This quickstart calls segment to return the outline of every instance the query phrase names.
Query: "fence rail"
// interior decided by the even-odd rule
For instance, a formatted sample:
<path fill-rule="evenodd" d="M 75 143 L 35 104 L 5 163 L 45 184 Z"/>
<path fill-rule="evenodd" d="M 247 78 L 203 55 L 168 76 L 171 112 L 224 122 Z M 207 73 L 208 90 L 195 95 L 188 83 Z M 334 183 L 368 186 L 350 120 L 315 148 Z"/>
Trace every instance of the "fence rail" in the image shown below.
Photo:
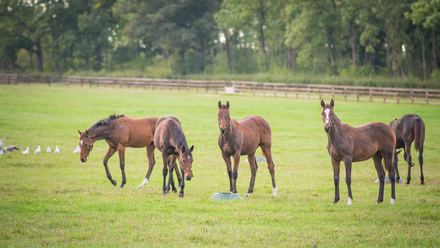
<path fill-rule="evenodd" d="M 64 84 L 68 85 L 75 84 L 92 87 L 94 86 L 140 88 L 154 90 L 168 90 L 206 92 L 225 93 L 225 88 L 229 87 L 234 94 L 275 97 L 284 97 L 314 99 L 321 99 L 325 97 L 336 99 L 342 99 L 346 101 L 392 102 L 397 103 L 426 104 L 433 104 L 440 105 L 440 90 L 422 89 L 396 88 L 362 87 L 301 84 L 269 83 L 240 81 L 231 81 L 185 80 L 163 79 L 137 78 L 86 77 L 76 76 L 62 77 L 64 76 L 42 76 L 9 74 L 0 74 L 0 84 L 37 83 L 50 84 Z"/>

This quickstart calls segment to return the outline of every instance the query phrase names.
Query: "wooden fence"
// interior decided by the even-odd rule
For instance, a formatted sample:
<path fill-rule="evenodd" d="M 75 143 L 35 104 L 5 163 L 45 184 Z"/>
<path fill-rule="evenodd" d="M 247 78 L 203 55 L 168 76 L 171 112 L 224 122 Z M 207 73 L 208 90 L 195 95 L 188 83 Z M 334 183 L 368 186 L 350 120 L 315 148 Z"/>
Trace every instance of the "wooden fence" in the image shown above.
<path fill-rule="evenodd" d="M 14 74 L 0 74 L 0 84 L 36 83 L 53 84 L 63 84 L 68 85 L 75 84 L 83 86 L 96 87 L 118 87 L 139 88 L 162 91 L 165 90 L 188 91 L 220 93 L 230 92 L 240 95 L 248 95 L 274 97 L 282 97 L 314 99 L 335 99 L 349 101 L 362 101 L 390 103 L 433 104 L 440 105 L 440 90 L 399 88 L 360 87 L 352 86 L 341 86 L 298 84 L 270 83 L 238 81 L 224 81 L 190 80 L 154 79 L 144 78 L 121 78 L 99 77 L 89 77 L 73 76 L 65 77 L 20 75 Z"/>

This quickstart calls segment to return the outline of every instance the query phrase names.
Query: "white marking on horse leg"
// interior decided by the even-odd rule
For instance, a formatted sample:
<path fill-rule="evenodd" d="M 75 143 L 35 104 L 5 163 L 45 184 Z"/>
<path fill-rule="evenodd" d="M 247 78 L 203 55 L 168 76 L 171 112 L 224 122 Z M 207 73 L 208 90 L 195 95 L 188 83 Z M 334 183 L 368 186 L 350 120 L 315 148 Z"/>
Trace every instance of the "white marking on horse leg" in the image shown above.
<path fill-rule="evenodd" d="M 244 197 L 250 197 L 251 193 L 247 193 Z"/>
<path fill-rule="evenodd" d="M 148 179 L 145 178 L 143 181 L 137 188 L 141 188 L 148 184 Z"/>
<path fill-rule="evenodd" d="M 277 188 L 275 188 L 277 187 L 273 188 L 273 195 L 276 196 L 277 196 Z"/>
<path fill-rule="evenodd" d="M 352 205 L 352 200 L 349 196 L 348 200 L 347 205 Z"/>
<path fill-rule="evenodd" d="M 394 205 L 395 201 L 395 199 L 391 198 L 391 200 L 390 204 L 393 205 Z"/>

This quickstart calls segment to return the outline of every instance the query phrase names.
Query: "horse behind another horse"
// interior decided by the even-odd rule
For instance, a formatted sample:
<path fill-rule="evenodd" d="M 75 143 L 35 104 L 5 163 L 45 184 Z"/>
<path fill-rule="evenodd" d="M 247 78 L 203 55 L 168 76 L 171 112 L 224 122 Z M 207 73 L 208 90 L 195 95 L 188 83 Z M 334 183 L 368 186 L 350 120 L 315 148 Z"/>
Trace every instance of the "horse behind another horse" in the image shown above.
<path fill-rule="evenodd" d="M 425 137 L 425 125 L 422 119 L 418 115 L 414 114 L 406 114 L 402 118 L 393 120 L 389 124 L 392 128 L 396 136 L 396 149 L 403 148 L 404 150 L 404 158 L 408 164 L 407 184 L 410 184 L 411 178 L 411 167 L 415 165 L 412 163 L 411 150 L 410 152 L 412 141 L 414 144 L 416 151 L 419 151 L 419 155 L 418 159 L 420 166 L 421 175 L 420 177 L 422 186 L 424 184 L 423 165 L 423 149 Z M 400 151 L 395 153 L 394 160 L 394 164 L 396 171 L 398 180 L 400 177 L 398 167 L 398 156 Z"/>
<path fill-rule="evenodd" d="M 189 148 L 184 134 L 179 119 L 173 116 L 166 117 L 163 117 L 158 120 L 156 124 L 156 131 L 154 135 L 154 143 L 157 149 L 162 152 L 163 165 L 163 187 L 162 192 L 165 196 L 169 190 L 166 186 L 166 178 L 168 171 L 167 165 L 170 164 L 170 177 L 172 177 L 172 170 L 177 168 L 174 162 L 178 157 L 181 168 L 182 178 L 180 182 L 181 191 L 179 193 L 180 198 L 184 196 L 184 180 L 190 180 L 193 176 L 192 169 L 191 171 L 193 160 L 192 151 L 194 150 L 194 146 Z"/>

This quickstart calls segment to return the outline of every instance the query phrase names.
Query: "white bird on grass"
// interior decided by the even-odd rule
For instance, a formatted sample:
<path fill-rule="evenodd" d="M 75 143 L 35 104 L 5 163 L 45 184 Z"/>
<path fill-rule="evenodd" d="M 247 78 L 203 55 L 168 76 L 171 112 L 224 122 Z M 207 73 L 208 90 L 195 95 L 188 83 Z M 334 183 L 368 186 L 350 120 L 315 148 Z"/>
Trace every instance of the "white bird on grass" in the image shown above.
<path fill-rule="evenodd" d="M 38 148 L 33 152 L 36 154 L 41 152 L 41 149 L 39 145 Z"/>
<path fill-rule="evenodd" d="M 54 151 L 55 154 L 59 154 L 60 150 L 59 152 L 59 149 L 57 145 L 56 148 Z"/>
<path fill-rule="evenodd" d="M 29 154 L 29 147 L 27 147 L 27 148 L 25 151 L 21 152 L 25 155 Z"/>
<path fill-rule="evenodd" d="M 77 148 L 72 152 L 75 153 L 80 153 L 81 150 L 79 146 L 77 146 Z"/>
<path fill-rule="evenodd" d="M 47 153 L 51 153 L 51 149 L 49 145 L 47 148 Z"/>

